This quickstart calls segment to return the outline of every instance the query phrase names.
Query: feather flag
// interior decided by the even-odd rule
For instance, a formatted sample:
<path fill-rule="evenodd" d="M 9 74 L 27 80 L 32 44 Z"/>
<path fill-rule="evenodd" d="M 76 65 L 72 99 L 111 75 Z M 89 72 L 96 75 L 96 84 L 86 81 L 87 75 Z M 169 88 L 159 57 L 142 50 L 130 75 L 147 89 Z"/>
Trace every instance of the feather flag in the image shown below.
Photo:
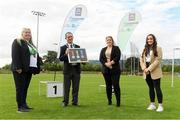
<path fill-rule="evenodd" d="M 122 51 L 124 51 L 127 45 L 128 41 L 130 41 L 130 38 L 134 30 L 141 20 L 141 16 L 139 12 L 135 11 L 131 11 L 131 12 L 126 13 L 122 19 L 121 20 L 119 27 L 117 38 L 117 43 L 121 50 Z"/>
<path fill-rule="evenodd" d="M 84 21 L 87 16 L 87 10 L 86 6 L 80 4 L 75 6 L 70 10 L 70 11 L 67 16 L 64 22 L 64 24 L 61 32 L 60 45 L 62 45 L 66 42 L 65 38 L 65 34 L 66 32 L 70 32 L 74 33 L 80 25 L 82 22 L 83 21 Z"/>

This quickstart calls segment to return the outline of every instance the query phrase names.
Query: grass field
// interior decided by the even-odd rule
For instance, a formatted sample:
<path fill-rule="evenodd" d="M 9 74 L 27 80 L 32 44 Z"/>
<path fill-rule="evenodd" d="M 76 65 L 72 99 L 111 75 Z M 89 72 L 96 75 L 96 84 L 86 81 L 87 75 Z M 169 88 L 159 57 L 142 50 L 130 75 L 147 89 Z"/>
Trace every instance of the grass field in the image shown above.
<path fill-rule="evenodd" d="M 113 96 L 113 106 L 108 106 L 105 92 L 105 88 L 99 86 L 100 84 L 104 84 L 104 82 L 101 74 L 82 74 L 81 79 L 79 97 L 79 102 L 80 106 L 74 107 L 70 105 L 65 108 L 61 107 L 60 104 L 63 98 L 47 98 L 45 94 L 45 86 L 42 86 L 42 94 L 40 97 L 38 94 L 38 89 L 39 81 L 46 80 L 53 80 L 53 74 L 42 74 L 33 76 L 30 86 L 28 94 L 28 98 L 27 100 L 30 106 L 34 107 L 33 111 L 26 113 L 17 113 L 15 98 L 15 91 L 14 82 L 11 74 L 0 74 L 0 119 L 173 119 L 180 119 L 180 113 L 179 115 L 180 107 L 180 77 L 175 77 L 175 85 L 172 89 L 171 84 L 171 76 L 164 76 L 161 83 L 164 97 L 164 105 L 165 111 L 161 113 L 157 113 L 156 111 L 147 111 L 146 108 L 149 102 L 148 91 L 147 86 L 145 82 L 142 78 L 142 76 L 121 76 L 120 84 L 121 86 L 121 99 L 122 103 L 120 108 L 117 108 L 115 102 L 115 96 Z M 62 81 L 62 74 L 58 74 L 57 79 Z"/>

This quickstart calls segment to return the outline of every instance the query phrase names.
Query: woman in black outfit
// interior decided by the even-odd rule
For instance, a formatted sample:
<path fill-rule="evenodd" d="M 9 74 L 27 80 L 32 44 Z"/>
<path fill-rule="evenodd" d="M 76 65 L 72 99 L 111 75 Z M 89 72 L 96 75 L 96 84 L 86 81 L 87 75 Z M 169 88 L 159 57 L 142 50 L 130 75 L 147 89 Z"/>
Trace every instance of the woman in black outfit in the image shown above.
<path fill-rule="evenodd" d="M 112 37 L 113 36 L 107 36 L 106 39 L 107 46 L 101 49 L 100 55 L 99 59 L 102 65 L 102 73 L 105 80 L 106 86 L 106 92 L 108 100 L 108 105 L 112 105 L 112 86 L 114 87 L 115 97 L 116 95 L 117 107 L 121 106 L 120 105 L 120 97 L 121 93 L 120 92 L 120 88 L 119 83 L 121 70 L 120 72 L 120 66 L 119 62 L 121 54 L 119 47 L 114 45 L 114 41 Z"/>
<path fill-rule="evenodd" d="M 22 38 L 14 40 L 12 46 L 12 62 L 11 67 L 13 74 L 16 90 L 16 98 L 18 110 L 18 112 L 28 112 L 31 108 L 27 104 L 26 100 L 28 88 L 31 80 L 32 74 L 38 74 L 40 71 L 40 62 L 39 64 L 40 59 L 36 48 L 33 44 L 32 41 L 31 30 L 28 28 L 23 28 L 22 33 Z"/>

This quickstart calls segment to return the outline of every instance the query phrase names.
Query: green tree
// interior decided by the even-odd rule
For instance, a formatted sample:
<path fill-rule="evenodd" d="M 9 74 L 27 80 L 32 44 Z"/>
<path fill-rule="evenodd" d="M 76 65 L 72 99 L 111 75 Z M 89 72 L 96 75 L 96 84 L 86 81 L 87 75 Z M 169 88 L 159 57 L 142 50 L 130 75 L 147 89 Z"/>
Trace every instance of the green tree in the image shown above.
<path fill-rule="evenodd" d="M 127 58 L 127 60 L 125 62 L 125 67 L 124 71 L 129 72 L 131 72 L 131 68 L 132 70 L 135 74 L 139 72 L 140 69 L 139 58 L 135 57 L 131 57 Z M 135 71 L 134 72 L 134 70 L 135 70 Z"/>
<path fill-rule="evenodd" d="M 43 62 L 48 63 L 56 63 L 57 61 L 56 62 L 57 58 L 57 52 L 53 51 L 48 51 L 47 55 L 43 56 L 45 59 L 45 61 Z"/>
<path fill-rule="evenodd" d="M 11 68 L 11 64 L 6 64 L 6 65 L 1 68 L 5 70 L 10 70 Z"/>

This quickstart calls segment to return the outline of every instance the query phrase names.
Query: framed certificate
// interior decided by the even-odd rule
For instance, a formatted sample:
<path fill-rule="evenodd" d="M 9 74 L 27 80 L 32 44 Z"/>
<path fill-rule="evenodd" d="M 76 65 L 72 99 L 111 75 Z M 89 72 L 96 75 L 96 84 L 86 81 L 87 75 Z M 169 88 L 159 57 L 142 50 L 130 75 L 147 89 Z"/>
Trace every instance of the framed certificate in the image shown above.
<path fill-rule="evenodd" d="M 85 48 L 69 48 L 68 59 L 70 64 L 71 63 L 81 63 L 88 62 L 87 56 Z"/>

